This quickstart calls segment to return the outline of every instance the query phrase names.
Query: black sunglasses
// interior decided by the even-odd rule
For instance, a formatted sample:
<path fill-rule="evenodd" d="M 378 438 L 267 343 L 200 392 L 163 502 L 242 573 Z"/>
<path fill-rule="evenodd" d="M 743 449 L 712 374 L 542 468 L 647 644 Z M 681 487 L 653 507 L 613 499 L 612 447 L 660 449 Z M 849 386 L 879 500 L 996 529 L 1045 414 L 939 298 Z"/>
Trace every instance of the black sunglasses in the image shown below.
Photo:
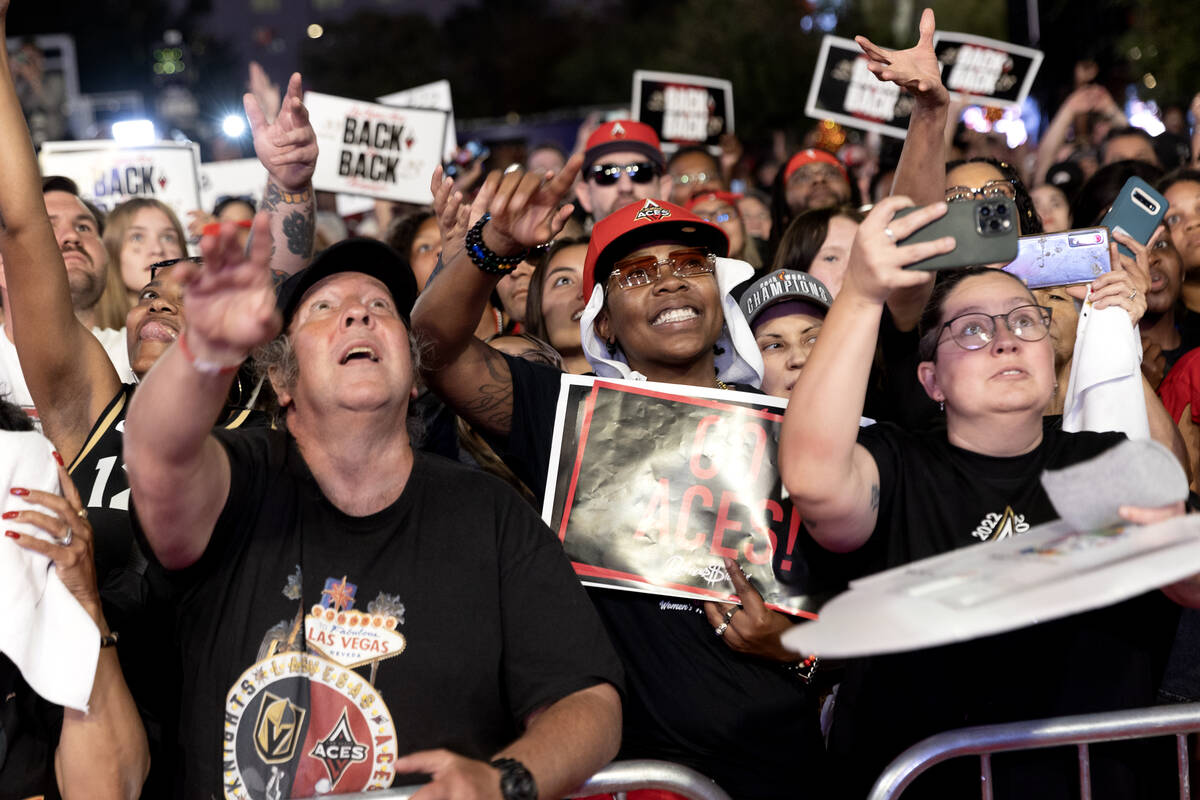
<path fill-rule="evenodd" d="M 622 172 L 626 173 L 632 182 L 639 184 L 648 184 L 658 176 L 658 166 L 652 162 L 647 161 L 621 165 L 615 164 L 595 164 L 590 168 L 588 177 L 599 186 L 609 186 L 615 184 L 620 178 Z"/>
<path fill-rule="evenodd" d="M 149 267 L 151 281 L 155 279 L 159 270 L 171 267 L 181 262 L 190 262 L 202 265 L 205 259 L 201 256 L 190 256 L 186 257 L 174 258 L 156 262 Z"/>

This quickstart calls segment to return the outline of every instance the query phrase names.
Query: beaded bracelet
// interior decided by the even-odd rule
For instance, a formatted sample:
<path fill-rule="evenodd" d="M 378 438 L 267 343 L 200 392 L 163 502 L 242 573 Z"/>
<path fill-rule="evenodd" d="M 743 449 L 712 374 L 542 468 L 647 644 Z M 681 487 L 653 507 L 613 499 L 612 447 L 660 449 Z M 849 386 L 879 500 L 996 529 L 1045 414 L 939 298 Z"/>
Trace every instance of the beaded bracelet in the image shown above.
<path fill-rule="evenodd" d="M 509 273 L 522 261 L 526 259 L 529 253 L 528 249 L 523 250 L 516 254 L 508 256 L 502 256 L 495 253 L 483 243 L 482 230 L 484 226 L 490 219 L 490 213 L 485 213 L 481 219 L 469 230 L 465 238 L 465 245 L 471 260 L 478 269 L 488 274 L 501 275 Z"/>

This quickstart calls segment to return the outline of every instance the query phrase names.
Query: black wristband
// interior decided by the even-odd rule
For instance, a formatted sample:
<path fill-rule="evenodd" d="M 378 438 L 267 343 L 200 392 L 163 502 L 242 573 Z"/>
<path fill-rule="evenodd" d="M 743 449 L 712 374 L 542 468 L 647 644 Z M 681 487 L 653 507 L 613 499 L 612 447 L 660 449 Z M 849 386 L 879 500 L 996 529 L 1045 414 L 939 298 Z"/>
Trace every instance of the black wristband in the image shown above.
<path fill-rule="evenodd" d="M 538 792 L 535 780 L 527 768 L 517 760 L 509 758 L 497 758 L 489 763 L 500 771 L 500 789 L 504 800 L 537 800 Z"/>
<path fill-rule="evenodd" d="M 100 643 L 101 648 L 113 647 L 117 644 L 119 637 L 119 633 L 113 630 L 110 634 L 101 636 Z"/>
<path fill-rule="evenodd" d="M 529 253 L 528 248 L 516 254 L 508 256 L 500 256 L 488 248 L 483 241 L 482 234 L 483 227 L 490 219 L 490 213 L 485 213 L 481 219 L 467 232 L 465 240 L 466 249 L 474 265 L 480 270 L 486 273 L 496 275 L 503 275 L 512 271 L 519 263 L 527 258 Z"/>

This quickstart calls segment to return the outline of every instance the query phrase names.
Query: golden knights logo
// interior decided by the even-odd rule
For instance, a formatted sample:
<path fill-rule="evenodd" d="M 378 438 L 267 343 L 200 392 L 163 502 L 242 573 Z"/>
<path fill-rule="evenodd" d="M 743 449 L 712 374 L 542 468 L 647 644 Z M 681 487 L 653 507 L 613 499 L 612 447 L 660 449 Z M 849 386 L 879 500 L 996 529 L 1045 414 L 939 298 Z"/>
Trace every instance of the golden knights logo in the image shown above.
<path fill-rule="evenodd" d="M 290 761 L 294 755 L 305 715 L 305 710 L 295 705 L 287 698 L 277 696 L 265 690 L 255 726 L 254 742 L 260 759 L 266 764 L 276 764 Z"/>
<path fill-rule="evenodd" d="M 365 676 L 318 655 L 300 651 L 280 651 L 245 669 L 228 692 L 224 709 L 222 749 L 222 772 L 224 797 L 239 800 L 279 800 L 283 798 L 355 793 L 389 787 L 394 779 L 393 763 L 398 756 L 394 722 L 384 699 Z"/>
<path fill-rule="evenodd" d="M 331 786 L 336 786 L 347 767 L 354 763 L 365 761 L 367 757 L 367 747 L 354 739 L 345 709 L 335 726 L 324 738 L 315 744 L 309 755 L 323 761 L 326 768 Z"/>
<path fill-rule="evenodd" d="M 653 199 L 646 199 L 643 206 L 634 217 L 635 222 L 646 219 L 653 220 L 660 220 L 665 218 L 671 216 L 671 211 L 655 202 Z"/>

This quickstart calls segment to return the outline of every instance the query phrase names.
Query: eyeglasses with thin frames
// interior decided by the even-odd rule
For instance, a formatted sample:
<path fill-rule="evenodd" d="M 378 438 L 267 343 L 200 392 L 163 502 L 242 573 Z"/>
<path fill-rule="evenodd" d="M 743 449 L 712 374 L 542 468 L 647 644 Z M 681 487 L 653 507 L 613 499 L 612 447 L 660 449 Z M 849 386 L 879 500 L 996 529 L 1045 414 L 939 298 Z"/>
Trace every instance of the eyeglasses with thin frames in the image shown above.
<path fill-rule="evenodd" d="M 644 286 L 658 281 L 664 269 L 670 269 L 673 275 L 680 278 L 686 278 L 715 273 L 715 256 L 701 248 L 686 248 L 669 252 L 667 258 L 660 260 L 653 256 L 636 257 L 625 259 L 616 263 L 608 281 L 626 290 Z"/>
<path fill-rule="evenodd" d="M 1051 308 L 1034 304 L 1020 305 L 1003 314 L 990 315 L 982 312 L 970 312 L 951 319 L 942 325 L 941 331 L 949 330 L 952 340 L 960 347 L 967 350 L 980 350 L 995 341 L 997 321 L 1002 319 L 1008 330 L 1019 339 L 1026 342 L 1040 341 L 1048 335 L 1052 313 Z M 942 339 L 939 333 L 938 342 Z"/>

